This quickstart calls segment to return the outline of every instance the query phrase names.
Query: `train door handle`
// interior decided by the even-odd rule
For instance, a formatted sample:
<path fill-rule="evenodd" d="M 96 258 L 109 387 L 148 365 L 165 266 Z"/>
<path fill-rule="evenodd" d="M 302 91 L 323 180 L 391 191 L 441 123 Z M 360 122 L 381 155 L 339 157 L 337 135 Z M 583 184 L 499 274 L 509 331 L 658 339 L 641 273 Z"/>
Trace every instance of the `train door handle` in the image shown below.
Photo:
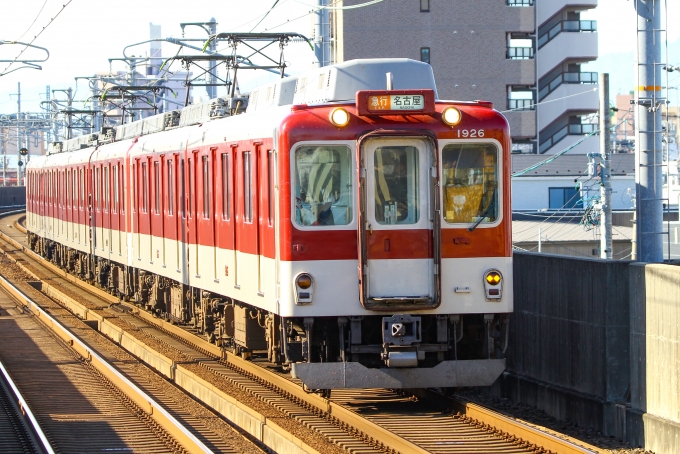
<path fill-rule="evenodd" d="M 368 224 L 368 226 L 369 234 L 372 235 L 373 233 L 373 231 L 372 224 Z"/>

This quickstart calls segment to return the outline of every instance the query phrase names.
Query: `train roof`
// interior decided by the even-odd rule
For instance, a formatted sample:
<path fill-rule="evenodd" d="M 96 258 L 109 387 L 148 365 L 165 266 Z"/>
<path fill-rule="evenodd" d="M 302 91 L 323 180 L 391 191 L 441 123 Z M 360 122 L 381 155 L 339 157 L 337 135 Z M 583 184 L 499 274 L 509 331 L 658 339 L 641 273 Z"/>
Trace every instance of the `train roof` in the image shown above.
<path fill-rule="evenodd" d="M 63 142 L 58 142 L 48 145 L 48 155 L 66 151 L 70 152 L 93 147 L 102 144 L 129 139 L 177 128 L 201 124 L 217 119 L 262 111 L 295 104 L 315 104 L 354 101 L 357 90 L 381 90 L 386 88 L 386 73 L 392 73 L 393 89 L 432 89 L 436 93 L 436 86 L 431 66 L 423 62 L 402 58 L 388 58 L 386 59 L 365 59 L 353 60 L 315 69 L 299 75 L 285 78 L 256 88 L 247 96 L 228 98 L 218 98 L 188 106 L 176 111 L 166 112 L 112 128 L 105 128 L 99 133 L 87 134 Z"/>

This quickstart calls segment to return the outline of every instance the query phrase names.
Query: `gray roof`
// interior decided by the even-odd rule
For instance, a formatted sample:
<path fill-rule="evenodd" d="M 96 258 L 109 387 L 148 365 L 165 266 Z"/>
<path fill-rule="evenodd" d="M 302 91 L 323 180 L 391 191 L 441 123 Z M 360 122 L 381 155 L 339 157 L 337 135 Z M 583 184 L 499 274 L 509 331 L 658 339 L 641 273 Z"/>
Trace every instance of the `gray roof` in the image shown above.
<path fill-rule="evenodd" d="M 538 237 L 539 229 L 544 240 L 555 242 L 578 242 L 599 241 L 599 235 L 597 229 L 586 231 L 583 227 L 578 224 L 578 220 L 571 219 L 571 222 L 559 222 L 562 215 L 560 212 L 556 212 L 551 219 L 532 221 L 512 221 L 512 239 L 513 243 L 531 242 L 538 242 Z M 613 241 L 629 241 L 633 236 L 633 227 L 613 226 L 612 231 L 612 237 Z"/>
<path fill-rule="evenodd" d="M 528 172 L 522 176 L 526 177 L 539 176 L 576 176 L 583 175 L 587 169 L 588 157 L 584 154 L 565 154 L 550 162 Z M 620 153 L 611 155 L 611 161 L 612 175 L 616 176 L 627 175 L 634 175 L 635 171 L 635 154 Z M 511 158 L 513 174 L 552 157 L 549 155 L 523 154 L 513 154 Z"/>

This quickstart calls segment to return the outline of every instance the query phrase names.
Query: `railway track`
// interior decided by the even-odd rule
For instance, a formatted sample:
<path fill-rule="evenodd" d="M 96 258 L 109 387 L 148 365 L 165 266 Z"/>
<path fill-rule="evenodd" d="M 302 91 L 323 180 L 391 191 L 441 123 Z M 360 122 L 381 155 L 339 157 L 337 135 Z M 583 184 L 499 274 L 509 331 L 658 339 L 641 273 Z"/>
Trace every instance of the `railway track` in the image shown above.
<path fill-rule="evenodd" d="M 294 444 L 303 452 L 437 452 L 497 452 L 502 453 L 549 452 L 570 453 L 601 452 L 595 448 L 571 439 L 561 438 L 469 403 L 450 401 L 447 405 L 455 411 L 442 411 L 442 397 L 427 391 L 408 393 L 385 390 L 335 390 L 331 400 L 304 391 L 299 383 L 257 358 L 249 362 L 224 352 L 194 335 L 188 330 L 168 323 L 125 303 L 119 305 L 117 300 L 101 290 L 88 286 L 75 290 L 68 285 L 76 280 L 23 249 L 20 229 L 3 227 L 0 234 L 13 245 L 8 255 L 15 257 L 25 269 L 42 280 L 42 290 L 65 305 L 122 345 L 126 344 L 134 354 L 152 364 L 154 368 L 198 399 L 207 403 L 273 450 Z M 265 440 L 263 426 L 292 434 L 288 444 L 279 439 L 279 444 Z M 259 416 L 260 428 L 255 422 Z"/>
<path fill-rule="evenodd" d="M 55 452 L 42 430 L 26 401 L 1 362 L 0 363 L 0 435 L 0 452 L 51 454 Z"/>

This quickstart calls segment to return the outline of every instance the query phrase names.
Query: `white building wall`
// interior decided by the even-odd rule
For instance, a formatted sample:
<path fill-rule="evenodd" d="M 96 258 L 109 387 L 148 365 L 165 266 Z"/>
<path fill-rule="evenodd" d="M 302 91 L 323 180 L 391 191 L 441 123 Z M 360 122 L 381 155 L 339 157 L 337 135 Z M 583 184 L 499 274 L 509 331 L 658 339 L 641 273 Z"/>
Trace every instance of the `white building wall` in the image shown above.
<path fill-rule="evenodd" d="M 512 211 L 536 211 L 549 209 L 549 188 L 572 187 L 576 185 L 574 176 L 562 177 L 517 177 L 512 179 Z M 635 190 L 635 179 L 633 174 L 626 176 L 612 176 L 612 201 L 614 210 L 628 210 L 633 209 L 632 196 Z M 599 190 L 599 185 L 594 179 L 587 183 L 591 186 L 590 197 L 594 196 Z M 580 181 L 586 181 L 585 177 Z"/>

